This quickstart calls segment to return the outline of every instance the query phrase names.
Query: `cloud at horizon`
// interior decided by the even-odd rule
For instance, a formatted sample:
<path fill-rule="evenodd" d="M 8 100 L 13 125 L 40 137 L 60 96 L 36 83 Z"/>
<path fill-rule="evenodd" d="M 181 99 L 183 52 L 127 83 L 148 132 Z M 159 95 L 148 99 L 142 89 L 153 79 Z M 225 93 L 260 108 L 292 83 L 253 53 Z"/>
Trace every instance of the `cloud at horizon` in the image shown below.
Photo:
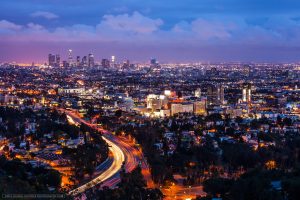
<path fill-rule="evenodd" d="M 272 6 L 264 12 L 259 7 L 268 2 L 270 7 L 271 1 L 254 1 L 250 4 L 247 0 L 242 4 L 232 0 L 219 4 L 206 0 L 193 6 L 196 1 L 188 0 L 191 6 L 174 1 L 175 6 L 182 8 L 181 12 L 169 9 L 168 4 L 160 1 L 146 2 L 143 7 L 133 0 L 122 1 L 124 5 L 113 4 L 109 9 L 98 12 L 89 6 L 80 8 L 84 1 L 78 0 L 74 4 L 74 8 L 70 10 L 66 9 L 66 13 L 62 13 L 56 4 L 52 4 L 48 1 L 42 5 L 43 9 L 34 10 L 23 10 L 23 19 L 11 17 L 4 13 L 0 15 L 0 61 L 37 62 L 46 61 L 48 53 L 60 53 L 64 57 L 68 48 L 72 48 L 75 55 L 85 55 L 92 51 L 98 59 L 114 55 L 121 59 L 127 58 L 138 61 L 145 61 L 154 56 L 163 61 L 278 61 L 299 61 L 300 49 L 300 15 L 297 14 L 299 3 L 289 8 L 286 4 L 293 1 L 287 1 L 282 7 Z M 4 0 L 4 6 L 10 7 L 11 2 Z M 74 11 L 79 13 L 77 17 L 73 17 Z M 255 8 L 244 8 L 248 4 Z M 156 9 L 161 4 L 160 10 L 152 11 Z M 255 14 L 248 13 L 252 9 Z M 275 0 L 280 4 L 284 1 Z M 27 4 L 34 0 L 27 0 Z M 232 7 L 234 2 L 238 4 Z"/>

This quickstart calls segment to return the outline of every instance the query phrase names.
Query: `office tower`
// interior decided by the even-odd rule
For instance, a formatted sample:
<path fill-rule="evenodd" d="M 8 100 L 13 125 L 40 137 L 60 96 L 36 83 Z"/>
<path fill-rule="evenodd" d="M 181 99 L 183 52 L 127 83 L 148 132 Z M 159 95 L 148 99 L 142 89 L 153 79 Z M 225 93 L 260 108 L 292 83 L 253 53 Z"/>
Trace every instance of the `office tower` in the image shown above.
<path fill-rule="evenodd" d="M 94 67 L 94 55 L 90 53 L 88 56 L 88 66 L 90 67 Z"/>
<path fill-rule="evenodd" d="M 86 67 L 88 63 L 87 58 L 87 56 L 83 56 L 82 59 L 82 66 Z"/>
<path fill-rule="evenodd" d="M 56 63 L 55 55 L 51 54 L 49 54 L 48 57 L 48 65 L 54 67 Z"/>
<path fill-rule="evenodd" d="M 247 83 L 243 85 L 242 94 L 242 101 L 245 102 L 250 103 L 251 101 L 251 84 Z"/>
<path fill-rule="evenodd" d="M 131 69 L 135 66 L 132 64 L 131 65 L 129 60 L 125 60 L 123 63 L 122 67 L 124 71 L 125 70 Z"/>
<path fill-rule="evenodd" d="M 110 60 L 111 67 L 115 67 L 116 62 L 116 58 L 113 54 L 113 56 L 111 56 L 111 62 Z"/>
<path fill-rule="evenodd" d="M 111 62 L 114 63 L 116 58 L 115 58 L 114 54 L 112 57 L 111 55 Z"/>
<path fill-rule="evenodd" d="M 68 51 L 68 62 L 71 67 L 73 64 L 72 50 L 70 48 Z"/>
<path fill-rule="evenodd" d="M 76 59 L 76 65 L 77 67 L 81 65 L 80 60 L 80 56 L 77 56 Z"/>
<path fill-rule="evenodd" d="M 201 89 L 199 88 L 198 87 L 195 91 L 195 97 L 200 98 L 201 96 Z"/>
<path fill-rule="evenodd" d="M 156 65 L 157 63 L 156 59 L 154 58 L 153 57 L 150 61 L 151 66 L 152 65 Z"/>
<path fill-rule="evenodd" d="M 60 61 L 61 63 L 60 56 L 59 54 L 56 54 L 56 67 L 60 67 Z"/>
<path fill-rule="evenodd" d="M 129 60 L 127 60 L 123 62 L 123 66 L 121 67 L 125 68 L 129 68 L 130 64 Z"/>
<path fill-rule="evenodd" d="M 153 57 L 150 61 L 150 67 L 157 67 L 158 63 L 156 59 L 154 58 Z"/>
<path fill-rule="evenodd" d="M 107 59 L 102 59 L 101 64 L 103 68 L 108 68 L 110 65 L 110 61 Z"/>
<path fill-rule="evenodd" d="M 65 68 L 69 67 L 69 63 L 67 61 L 63 61 L 63 67 Z"/>
<path fill-rule="evenodd" d="M 207 88 L 207 97 L 208 105 L 220 105 L 224 104 L 224 87 L 221 85 L 209 85 Z"/>
<path fill-rule="evenodd" d="M 151 95 L 148 95 L 146 100 L 147 104 L 147 108 L 149 108 L 153 111 L 160 109 L 161 109 L 162 105 L 161 104 L 161 99 L 159 95 L 149 94 Z"/>
<path fill-rule="evenodd" d="M 151 109 L 153 111 L 168 107 L 168 99 L 165 95 L 161 95 L 149 94 L 147 97 L 146 101 L 147 103 L 147 108 Z"/>

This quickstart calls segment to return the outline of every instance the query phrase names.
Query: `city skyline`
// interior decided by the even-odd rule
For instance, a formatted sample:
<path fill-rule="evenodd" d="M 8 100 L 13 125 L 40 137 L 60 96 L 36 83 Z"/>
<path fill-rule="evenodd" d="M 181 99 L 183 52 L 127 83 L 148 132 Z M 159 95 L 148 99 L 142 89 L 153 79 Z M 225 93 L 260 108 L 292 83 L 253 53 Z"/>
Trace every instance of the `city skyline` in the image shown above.
<path fill-rule="evenodd" d="M 290 0 L 141 0 L 2 0 L 0 18 L 0 196 L 4 199 L 18 199 L 135 200 L 298 200 L 300 196 L 300 8 L 300 1 Z"/>
<path fill-rule="evenodd" d="M 141 3 L 137 1 L 113 1 L 107 2 L 90 0 L 87 4 L 83 0 L 71 1 L 44 1 L 40 2 L 29 0 L 21 2 L 4 0 L 1 4 L 3 9 L 0 15 L 0 62 L 30 62 L 43 63 L 47 61 L 47 55 L 52 52 L 65 56 L 68 49 L 73 49 L 75 55 L 84 55 L 92 52 L 95 56 L 95 61 L 115 55 L 119 60 L 146 61 L 153 57 L 162 62 L 195 62 L 199 61 L 208 62 L 236 61 L 277 62 L 298 62 L 300 51 L 300 28 L 299 17 L 300 3 L 294 0 L 286 1 L 279 0 L 273 1 L 238 1 L 234 0 L 226 1 L 204 1 L 198 2 L 194 0 L 184 1 L 169 1 L 165 2 L 155 1 L 148 1 Z"/>

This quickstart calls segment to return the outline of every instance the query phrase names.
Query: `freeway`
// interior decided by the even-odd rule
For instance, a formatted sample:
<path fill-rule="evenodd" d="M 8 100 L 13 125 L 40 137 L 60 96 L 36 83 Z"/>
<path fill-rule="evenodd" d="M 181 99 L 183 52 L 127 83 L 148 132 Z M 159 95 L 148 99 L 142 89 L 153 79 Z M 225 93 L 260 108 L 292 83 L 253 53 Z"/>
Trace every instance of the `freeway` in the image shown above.
<path fill-rule="evenodd" d="M 146 182 L 148 188 L 155 188 L 154 183 L 152 179 L 149 167 L 146 160 L 143 155 L 142 151 L 136 148 L 134 142 L 125 137 L 121 137 L 121 136 L 117 137 L 111 134 L 107 136 L 114 141 L 122 150 L 124 153 L 126 158 L 125 161 L 125 165 L 124 165 L 126 172 L 130 172 L 134 169 L 135 169 L 137 165 L 140 165 L 142 174 Z M 120 178 L 117 176 L 115 176 L 110 179 L 106 181 L 101 185 L 103 186 L 107 186 L 111 188 L 115 187 L 120 181 Z"/>
<path fill-rule="evenodd" d="M 112 152 L 114 158 L 113 161 L 112 165 L 105 171 L 95 178 L 87 183 L 69 192 L 70 195 L 75 196 L 95 186 L 100 183 L 104 182 L 104 181 L 118 173 L 121 168 L 122 164 L 125 160 L 125 158 L 124 154 L 120 148 L 114 143 L 108 139 L 107 140 L 104 136 L 103 138 L 107 143 L 110 147 L 109 147 L 111 152 Z"/>
<path fill-rule="evenodd" d="M 110 152 L 112 153 L 112 158 L 113 162 L 109 168 L 105 167 L 99 167 L 105 170 L 100 172 L 102 173 L 96 177 L 92 180 L 69 192 L 69 194 L 75 196 L 101 183 L 101 187 L 106 186 L 113 188 L 120 182 L 120 178 L 119 173 L 123 163 L 125 168 L 126 172 L 130 172 L 140 163 L 142 168 L 142 172 L 149 187 L 153 186 L 153 182 L 150 175 L 150 171 L 142 154 L 142 152 L 137 150 L 132 143 L 124 138 L 118 137 L 112 134 L 108 131 L 104 130 L 96 125 L 88 122 L 83 119 L 77 114 L 74 111 L 62 109 L 59 109 L 59 111 L 66 113 L 68 120 L 72 123 L 78 124 L 83 123 L 93 128 L 102 133 L 102 138 L 108 143 Z"/>
<path fill-rule="evenodd" d="M 99 175 L 90 181 L 69 192 L 70 195 L 75 196 L 103 182 L 116 175 L 120 170 L 124 161 L 125 161 L 125 156 L 123 150 L 116 144 L 115 139 L 106 134 L 107 135 L 102 135 L 102 137 L 106 142 L 109 146 L 109 149 L 112 154 L 113 159 L 112 163 L 109 168 L 108 168 Z M 62 109 L 59 109 L 60 111 L 65 112 L 68 118 L 68 120 L 71 120 L 71 122 L 78 123 L 83 123 L 91 127 L 96 128 L 96 126 L 87 122 L 71 111 Z"/>

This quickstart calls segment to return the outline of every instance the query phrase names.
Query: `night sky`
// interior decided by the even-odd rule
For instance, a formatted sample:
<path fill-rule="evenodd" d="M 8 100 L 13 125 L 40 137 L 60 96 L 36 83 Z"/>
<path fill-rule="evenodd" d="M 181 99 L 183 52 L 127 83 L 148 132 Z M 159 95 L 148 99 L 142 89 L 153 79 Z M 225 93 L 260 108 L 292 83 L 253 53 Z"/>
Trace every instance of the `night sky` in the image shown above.
<path fill-rule="evenodd" d="M 281 62 L 300 61 L 300 1 L 294 0 L 147 0 L 1 0 L 0 25 L 0 61 L 35 62 L 46 62 L 48 53 L 60 53 L 64 59 L 69 48 L 73 49 L 74 56 L 78 55 L 82 56 L 93 52 L 97 61 L 115 54 L 119 61 L 127 58 L 133 61 L 146 61 L 155 56 L 160 62 L 215 61 L 254 61 Z"/>

